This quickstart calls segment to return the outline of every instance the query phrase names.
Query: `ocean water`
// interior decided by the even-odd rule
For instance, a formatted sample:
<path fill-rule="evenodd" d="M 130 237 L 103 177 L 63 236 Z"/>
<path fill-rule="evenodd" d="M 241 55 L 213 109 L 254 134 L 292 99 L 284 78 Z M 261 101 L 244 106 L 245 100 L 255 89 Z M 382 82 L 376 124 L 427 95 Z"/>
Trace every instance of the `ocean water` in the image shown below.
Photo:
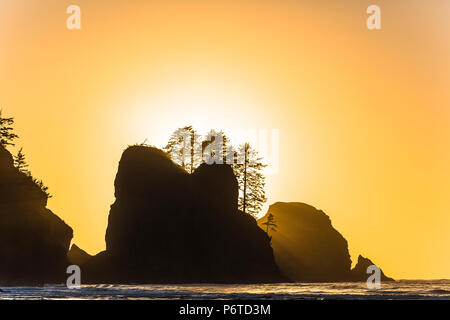
<path fill-rule="evenodd" d="M 380 300 L 395 299 L 439 299 L 450 300 L 450 280 L 418 281 L 403 280 L 403 281 L 382 283 L 381 289 L 373 290 L 368 290 L 365 283 L 291 283 L 248 285 L 217 285 L 213 284 L 171 285 L 116 285 L 110 284 L 84 285 L 79 289 L 69 289 L 63 286 L 23 287 L 4 287 L 0 293 L 0 299 L 40 300 L 45 299 L 101 299 L 110 300 L 133 299 L 177 299 L 210 300 L 225 299 L 242 300 L 265 299 L 292 300 L 351 299 L 376 299 Z"/>

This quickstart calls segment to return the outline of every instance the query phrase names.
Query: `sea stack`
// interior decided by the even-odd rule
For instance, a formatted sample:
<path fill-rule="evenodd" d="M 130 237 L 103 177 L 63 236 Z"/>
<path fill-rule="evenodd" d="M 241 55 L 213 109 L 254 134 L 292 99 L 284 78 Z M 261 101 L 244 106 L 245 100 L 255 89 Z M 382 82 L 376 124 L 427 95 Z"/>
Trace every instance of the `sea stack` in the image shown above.
<path fill-rule="evenodd" d="M 346 239 L 334 228 L 328 215 L 312 206 L 298 202 L 277 202 L 270 206 L 266 215 L 257 222 L 262 229 L 268 231 L 265 224 L 269 215 L 273 215 L 276 230 L 268 230 L 271 237 L 276 262 L 283 273 L 293 281 L 302 282 L 332 282 L 355 281 L 366 281 L 370 275 L 366 272 L 369 265 L 373 264 L 370 260 L 360 257 L 355 268 L 351 270 L 351 260 Z M 383 274 L 382 280 L 392 280 Z"/>
<path fill-rule="evenodd" d="M 86 262 L 83 268 L 88 281 L 94 282 L 143 283 L 251 283 L 280 282 L 285 280 L 275 263 L 269 238 L 258 226 L 255 219 L 237 209 L 238 185 L 231 166 L 202 164 L 193 174 L 189 174 L 170 160 L 164 152 L 155 148 L 144 146 L 133 146 L 125 150 L 120 161 L 115 181 L 115 201 L 111 207 L 106 234 L 106 250 Z"/>

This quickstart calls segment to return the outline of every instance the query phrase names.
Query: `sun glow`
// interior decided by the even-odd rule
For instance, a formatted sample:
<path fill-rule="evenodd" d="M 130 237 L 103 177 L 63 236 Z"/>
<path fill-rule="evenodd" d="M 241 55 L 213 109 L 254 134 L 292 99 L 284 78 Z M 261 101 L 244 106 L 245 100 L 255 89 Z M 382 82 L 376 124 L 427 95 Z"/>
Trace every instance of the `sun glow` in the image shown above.
<path fill-rule="evenodd" d="M 168 84 L 163 81 L 157 88 L 153 88 L 151 93 L 146 92 L 137 94 L 132 98 L 127 97 L 129 108 L 126 109 L 126 114 L 121 112 L 116 116 L 119 121 L 127 120 L 127 127 L 131 129 L 137 142 L 147 139 L 147 143 L 160 147 L 164 147 L 170 135 L 175 129 L 191 124 L 200 134 L 204 135 L 211 129 L 222 130 L 229 136 L 233 143 L 242 143 L 248 139 L 249 125 L 247 119 L 252 117 L 250 113 L 258 106 L 262 108 L 268 108 L 267 103 L 245 88 L 239 88 L 234 83 L 229 84 L 216 80 L 195 81 L 182 79 L 174 83 Z M 154 121 L 155 112 L 158 112 L 158 122 Z"/>

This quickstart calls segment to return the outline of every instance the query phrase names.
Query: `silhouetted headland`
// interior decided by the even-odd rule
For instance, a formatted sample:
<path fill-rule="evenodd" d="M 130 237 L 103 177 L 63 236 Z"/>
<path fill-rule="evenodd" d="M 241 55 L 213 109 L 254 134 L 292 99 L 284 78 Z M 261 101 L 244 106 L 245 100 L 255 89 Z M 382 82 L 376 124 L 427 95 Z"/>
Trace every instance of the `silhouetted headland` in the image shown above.
<path fill-rule="evenodd" d="M 68 264 L 67 253 L 73 234 L 72 229 L 62 220 L 46 208 L 48 196 L 29 176 L 15 168 L 12 155 L 0 144 L 0 285 L 23 285 L 64 282 L 66 277 L 65 271 Z"/>

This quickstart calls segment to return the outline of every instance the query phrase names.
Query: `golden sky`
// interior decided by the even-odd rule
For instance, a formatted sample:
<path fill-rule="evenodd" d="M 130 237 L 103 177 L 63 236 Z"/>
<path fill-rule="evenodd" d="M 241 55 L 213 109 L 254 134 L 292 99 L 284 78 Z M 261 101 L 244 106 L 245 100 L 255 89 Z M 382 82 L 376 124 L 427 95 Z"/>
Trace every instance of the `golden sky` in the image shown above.
<path fill-rule="evenodd" d="M 301 201 L 321 209 L 331 216 L 334 225 L 348 240 L 353 261 L 360 252 L 380 265 L 387 275 L 397 278 L 450 278 L 450 2 L 446 0 L 296 1 L 215 0 L 177 1 L 0 0 L 0 104 L 6 116 L 15 116 L 17 133 L 34 175 L 44 180 L 53 195 L 48 206 L 74 228 L 74 242 L 92 254 L 104 249 L 104 236 L 109 208 L 114 200 L 113 182 L 122 151 L 129 144 L 145 141 L 162 147 L 172 130 L 191 123 L 202 131 L 211 128 L 260 128 L 280 130 L 279 172 L 268 178 L 267 190 L 269 201 Z M 366 26 L 366 8 L 372 4 L 380 5 L 382 30 L 369 31 Z M 81 30 L 68 30 L 66 9 L 72 3 L 81 7 Z"/>

